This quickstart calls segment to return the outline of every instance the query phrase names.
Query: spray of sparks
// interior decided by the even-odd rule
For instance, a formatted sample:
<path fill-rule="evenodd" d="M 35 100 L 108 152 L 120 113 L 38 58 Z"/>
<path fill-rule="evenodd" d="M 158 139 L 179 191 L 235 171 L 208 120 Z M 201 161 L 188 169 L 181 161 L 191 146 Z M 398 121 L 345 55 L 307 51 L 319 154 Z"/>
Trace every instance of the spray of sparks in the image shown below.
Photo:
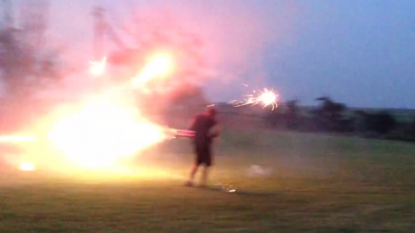
<path fill-rule="evenodd" d="M 239 107 L 247 105 L 255 106 L 256 105 L 261 105 L 265 108 L 270 106 L 273 110 L 278 107 L 278 103 L 277 105 L 279 95 L 273 90 L 271 89 L 264 88 L 264 90 L 262 91 L 256 92 L 258 91 L 253 91 L 253 94 L 247 95 L 247 99 L 246 99 L 242 101 L 234 101 L 230 102 L 236 107 Z"/>

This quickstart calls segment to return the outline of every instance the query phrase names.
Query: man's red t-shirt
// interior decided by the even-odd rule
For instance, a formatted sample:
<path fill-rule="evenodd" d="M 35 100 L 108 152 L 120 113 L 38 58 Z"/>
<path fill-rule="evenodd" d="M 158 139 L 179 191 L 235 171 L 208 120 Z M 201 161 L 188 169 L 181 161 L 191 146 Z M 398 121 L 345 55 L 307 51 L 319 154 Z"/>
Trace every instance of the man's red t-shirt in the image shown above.
<path fill-rule="evenodd" d="M 212 142 L 212 138 L 213 138 L 209 133 L 212 127 L 213 127 L 218 123 L 215 119 L 210 116 L 206 114 L 199 114 L 198 116 L 197 114 L 192 125 L 189 130 L 195 131 L 195 136 L 194 141 L 198 144 L 209 144 Z"/>

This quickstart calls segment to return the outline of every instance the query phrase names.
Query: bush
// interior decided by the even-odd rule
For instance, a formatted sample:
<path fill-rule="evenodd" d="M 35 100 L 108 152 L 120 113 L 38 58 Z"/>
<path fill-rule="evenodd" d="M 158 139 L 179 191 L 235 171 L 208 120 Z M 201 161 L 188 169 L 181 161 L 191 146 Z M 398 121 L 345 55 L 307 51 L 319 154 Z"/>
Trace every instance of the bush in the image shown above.
<path fill-rule="evenodd" d="M 386 134 L 390 132 L 396 127 L 397 123 L 394 117 L 389 113 L 385 111 L 382 112 L 373 114 L 369 114 L 367 115 L 365 123 L 366 123 L 366 128 L 370 131 L 376 132 L 380 134 Z"/>

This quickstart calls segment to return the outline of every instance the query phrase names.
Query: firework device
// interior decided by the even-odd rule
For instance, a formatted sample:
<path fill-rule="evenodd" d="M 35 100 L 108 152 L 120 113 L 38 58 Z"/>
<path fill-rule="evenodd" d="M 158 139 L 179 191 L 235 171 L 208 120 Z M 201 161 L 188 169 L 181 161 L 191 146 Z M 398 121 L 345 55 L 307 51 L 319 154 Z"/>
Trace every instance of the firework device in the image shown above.
<path fill-rule="evenodd" d="M 179 138 L 194 138 L 195 136 L 195 132 L 190 130 L 182 130 L 178 129 L 180 130 L 175 130 L 174 135 L 174 137 Z"/>

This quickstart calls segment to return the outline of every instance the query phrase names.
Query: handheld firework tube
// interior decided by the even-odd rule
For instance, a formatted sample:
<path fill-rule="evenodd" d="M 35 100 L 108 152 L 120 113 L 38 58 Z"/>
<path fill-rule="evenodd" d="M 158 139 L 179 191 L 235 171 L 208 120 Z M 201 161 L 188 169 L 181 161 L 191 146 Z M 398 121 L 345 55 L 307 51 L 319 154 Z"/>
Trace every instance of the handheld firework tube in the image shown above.
<path fill-rule="evenodd" d="M 175 133 L 175 137 L 178 138 L 194 138 L 195 136 L 195 132 L 190 130 L 176 130 Z"/>
<path fill-rule="evenodd" d="M 176 129 L 178 130 L 174 130 L 174 137 L 179 138 L 194 138 L 195 136 L 195 131 L 188 130 L 184 130 Z M 219 132 L 212 132 L 210 136 L 213 138 L 215 138 L 219 136 Z"/>

